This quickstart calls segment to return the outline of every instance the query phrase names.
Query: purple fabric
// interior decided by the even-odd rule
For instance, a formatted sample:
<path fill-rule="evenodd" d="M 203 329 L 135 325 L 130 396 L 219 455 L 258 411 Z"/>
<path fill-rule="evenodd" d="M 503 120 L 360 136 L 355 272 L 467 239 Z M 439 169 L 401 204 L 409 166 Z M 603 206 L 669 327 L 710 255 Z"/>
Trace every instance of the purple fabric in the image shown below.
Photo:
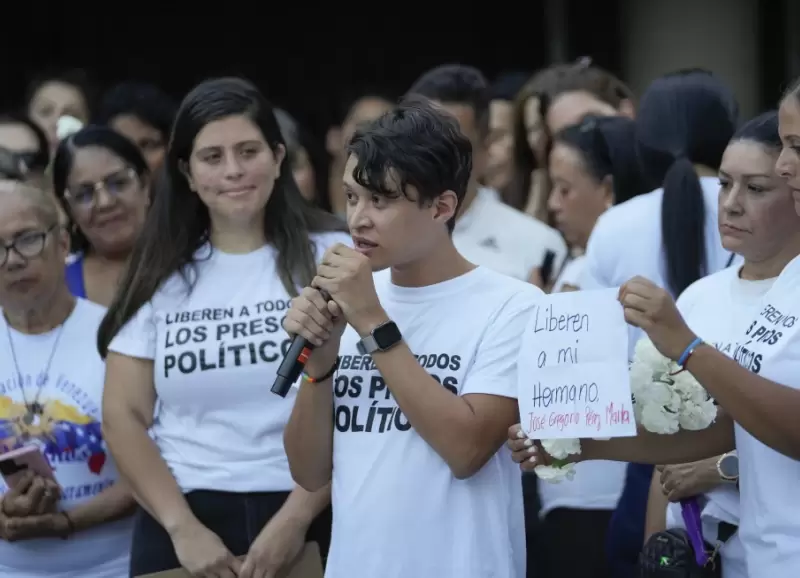
<path fill-rule="evenodd" d="M 691 543 L 695 552 L 696 560 L 699 566 L 704 567 L 710 557 L 706 551 L 702 532 L 701 511 L 697 498 L 693 497 L 686 499 L 682 499 L 680 502 L 683 520 Z"/>

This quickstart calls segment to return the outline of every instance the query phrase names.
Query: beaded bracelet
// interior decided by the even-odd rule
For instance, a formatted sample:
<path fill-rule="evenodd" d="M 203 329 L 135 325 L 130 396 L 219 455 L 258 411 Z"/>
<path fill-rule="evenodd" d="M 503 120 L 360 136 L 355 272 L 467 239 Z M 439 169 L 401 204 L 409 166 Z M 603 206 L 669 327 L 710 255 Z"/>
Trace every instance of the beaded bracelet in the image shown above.
<path fill-rule="evenodd" d="M 340 357 L 337 357 L 336 361 L 329 371 L 319 378 L 315 378 L 309 375 L 305 372 L 303 372 L 301 378 L 305 381 L 309 383 L 320 383 L 325 381 L 331 378 L 335 373 L 338 369 L 340 364 Z"/>

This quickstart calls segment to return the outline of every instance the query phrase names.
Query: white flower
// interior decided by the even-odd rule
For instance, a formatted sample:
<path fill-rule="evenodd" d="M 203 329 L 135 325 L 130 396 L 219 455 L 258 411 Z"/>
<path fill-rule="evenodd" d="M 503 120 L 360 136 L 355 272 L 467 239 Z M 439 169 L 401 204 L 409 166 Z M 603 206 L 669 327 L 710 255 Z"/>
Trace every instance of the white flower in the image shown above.
<path fill-rule="evenodd" d="M 668 411 L 664 406 L 650 403 L 644 405 L 641 411 L 641 425 L 650 432 L 660 434 L 674 434 L 680 430 L 679 414 Z"/>
<path fill-rule="evenodd" d="M 700 430 L 708 428 L 714 421 L 717 415 L 717 407 L 712 400 L 708 399 L 700 403 L 685 403 L 679 416 L 680 428 L 687 430 Z"/>
<path fill-rule="evenodd" d="M 671 360 L 661 354 L 652 342 L 646 338 L 642 338 L 636 343 L 634 354 L 634 364 L 641 364 L 648 368 L 654 373 L 659 373 L 668 372 L 670 368 Z"/>
<path fill-rule="evenodd" d="M 554 466 L 537 466 L 534 471 L 539 478 L 550 483 L 559 483 L 565 479 L 571 480 L 575 477 L 574 464 L 570 463 L 560 467 Z"/>
<path fill-rule="evenodd" d="M 575 474 L 574 469 L 574 464 L 563 462 L 571 455 L 577 455 L 581 453 L 580 439 L 575 438 L 570 439 L 555 439 L 541 440 L 541 447 L 557 462 L 550 466 L 537 466 L 534 470 L 539 478 L 550 483 L 558 483 L 564 479 L 572 480 Z"/>
<path fill-rule="evenodd" d="M 57 128 L 56 133 L 59 141 L 64 139 L 82 129 L 84 125 L 79 119 L 68 115 L 64 115 L 59 118 L 57 122 Z"/>
<path fill-rule="evenodd" d="M 569 439 L 556 439 L 542 440 L 541 444 L 544 450 L 553 458 L 557 460 L 563 460 L 567 458 L 571 455 L 576 455 L 581 453 L 580 439 L 575 438 Z"/>

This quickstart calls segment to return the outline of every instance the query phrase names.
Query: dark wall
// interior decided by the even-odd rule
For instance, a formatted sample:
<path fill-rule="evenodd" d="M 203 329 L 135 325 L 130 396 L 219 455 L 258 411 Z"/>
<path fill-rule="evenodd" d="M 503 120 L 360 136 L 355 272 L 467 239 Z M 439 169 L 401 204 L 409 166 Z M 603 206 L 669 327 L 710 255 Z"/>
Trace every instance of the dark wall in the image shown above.
<path fill-rule="evenodd" d="M 302 8 L 271 8 L 272 3 L 253 3 L 251 9 L 242 9 L 243 3 L 232 3 L 230 12 L 222 12 L 220 3 L 208 5 L 212 12 L 204 13 L 202 3 L 176 3 L 170 14 L 139 13 L 151 4 L 122 3 L 101 12 L 79 11 L 58 3 L 49 3 L 36 18 L 36 33 L 6 68 L 2 99 L 5 107 L 21 102 L 25 84 L 34 72 L 47 68 L 82 66 L 101 87 L 129 78 L 155 82 L 178 98 L 195 83 L 211 75 L 241 74 L 256 82 L 273 101 L 289 110 L 321 135 L 333 117 L 340 95 L 350 87 L 375 84 L 400 95 L 424 69 L 446 62 L 460 62 L 480 67 L 490 79 L 505 70 L 533 71 L 545 65 L 543 2 L 535 1 L 512 13 L 480 12 L 462 3 L 450 14 L 444 5 L 434 13 L 401 4 L 378 12 L 348 14 L 304 4 Z M 615 10 L 607 9 L 615 2 L 600 2 L 571 0 L 570 44 L 571 58 L 590 53 L 599 64 L 615 69 L 618 62 Z M 497 5 L 496 10 L 513 10 L 510 5 Z"/>

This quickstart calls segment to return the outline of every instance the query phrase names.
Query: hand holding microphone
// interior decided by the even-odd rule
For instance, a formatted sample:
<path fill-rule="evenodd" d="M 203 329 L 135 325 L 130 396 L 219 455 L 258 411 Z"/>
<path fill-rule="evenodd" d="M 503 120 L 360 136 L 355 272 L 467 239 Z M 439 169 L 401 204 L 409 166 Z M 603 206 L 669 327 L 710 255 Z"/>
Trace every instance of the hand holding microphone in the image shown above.
<path fill-rule="evenodd" d="M 273 393 L 284 397 L 305 368 L 311 376 L 322 375 L 334 366 L 338 355 L 340 339 L 347 324 L 339 307 L 326 292 L 307 286 L 293 301 L 282 324 L 284 328 L 293 338 L 290 348 L 278 370 L 278 377 L 272 388 Z"/>

